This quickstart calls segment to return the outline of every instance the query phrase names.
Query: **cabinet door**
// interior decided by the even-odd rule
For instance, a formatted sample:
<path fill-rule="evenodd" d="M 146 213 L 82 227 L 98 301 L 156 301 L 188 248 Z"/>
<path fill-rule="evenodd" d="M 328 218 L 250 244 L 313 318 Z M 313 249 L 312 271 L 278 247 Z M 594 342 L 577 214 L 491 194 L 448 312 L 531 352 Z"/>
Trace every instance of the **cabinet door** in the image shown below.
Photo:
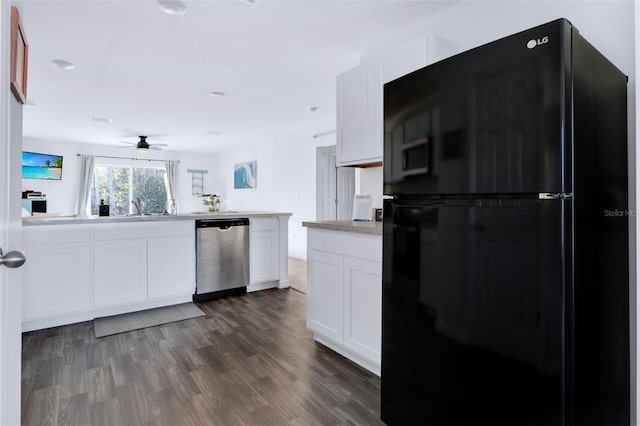
<path fill-rule="evenodd" d="M 344 257 L 344 346 L 380 365 L 381 359 L 381 343 L 382 277 L 382 266 L 380 262 Z"/>
<path fill-rule="evenodd" d="M 344 165 L 382 161 L 382 145 L 375 143 L 373 131 L 374 115 L 373 93 L 374 77 L 374 65 L 372 60 L 337 76 L 337 161 L 339 166 Z"/>
<path fill-rule="evenodd" d="M 307 256 L 307 327 L 338 343 L 343 344 L 343 257 L 336 255 L 309 249 Z"/>
<path fill-rule="evenodd" d="M 179 237 L 156 238 L 148 240 L 148 298 L 154 298 L 186 294 L 193 294 L 195 289 L 195 241 L 191 236 Z"/>
<path fill-rule="evenodd" d="M 57 243 L 53 244 L 33 245 L 27 247 L 28 261 L 25 265 L 24 279 L 25 287 L 25 305 L 24 320 L 33 319 L 88 310 L 92 308 L 91 293 L 91 252 L 89 243 Z"/>
<path fill-rule="evenodd" d="M 374 95 L 373 93 L 374 105 L 374 135 L 375 143 L 382 156 L 384 131 L 383 128 L 384 121 L 383 116 L 383 92 L 384 84 L 423 67 L 427 65 L 428 37 L 422 37 L 414 41 L 392 50 L 375 58 Z"/>
<path fill-rule="evenodd" d="M 96 241 L 94 256 L 95 268 L 94 272 L 95 298 L 95 307 L 104 307 L 113 305 L 133 303 L 147 298 L 147 241 L 143 239 L 132 239 L 130 240 Z"/>
<path fill-rule="evenodd" d="M 251 219 L 250 247 L 250 283 L 253 284 L 279 280 L 279 223 L 278 218 L 260 218 L 256 219 Z"/>

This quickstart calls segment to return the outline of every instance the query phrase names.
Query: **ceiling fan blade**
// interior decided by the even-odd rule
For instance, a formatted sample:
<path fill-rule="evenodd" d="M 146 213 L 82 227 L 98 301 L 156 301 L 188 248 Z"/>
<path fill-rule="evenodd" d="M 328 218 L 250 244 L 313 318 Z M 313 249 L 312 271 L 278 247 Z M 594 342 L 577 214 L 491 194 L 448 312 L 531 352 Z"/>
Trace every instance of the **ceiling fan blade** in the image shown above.
<path fill-rule="evenodd" d="M 120 142 L 125 144 L 134 145 L 134 146 L 137 145 L 137 142 L 136 142 L 120 141 Z"/>
<path fill-rule="evenodd" d="M 163 149 L 161 148 L 156 145 L 150 145 L 149 150 L 152 150 L 159 151 Z"/>
<path fill-rule="evenodd" d="M 161 147 L 167 147 L 168 145 L 164 143 L 154 143 L 149 145 L 152 145 L 150 146 Z"/>

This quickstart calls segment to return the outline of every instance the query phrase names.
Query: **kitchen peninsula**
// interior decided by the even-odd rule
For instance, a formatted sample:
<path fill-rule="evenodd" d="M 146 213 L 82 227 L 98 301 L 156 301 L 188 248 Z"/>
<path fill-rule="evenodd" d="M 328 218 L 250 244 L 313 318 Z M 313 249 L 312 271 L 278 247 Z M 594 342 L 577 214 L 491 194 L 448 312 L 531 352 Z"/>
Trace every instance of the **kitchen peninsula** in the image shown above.
<path fill-rule="evenodd" d="M 307 229 L 307 327 L 314 332 L 315 340 L 380 376 L 381 357 L 382 227 L 382 222 L 323 221 L 302 222 Z"/>
<path fill-rule="evenodd" d="M 248 292 L 277 287 L 282 288 L 288 287 L 288 220 L 292 213 L 247 211 L 242 212 L 192 213 L 173 215 L 112 216 L 108 217 L 36 217 L 23 219 L 24 246 L 29 255 L 23 276 L 23 332 L 89 320 L 100 317 L 188 302 L 192 300 L 196 284 L 195 275 L 196 260 L 195 221 L 199 219 L 232 218 L 248 218 L 250 222 L 250 282 L 247 288 Z"/>

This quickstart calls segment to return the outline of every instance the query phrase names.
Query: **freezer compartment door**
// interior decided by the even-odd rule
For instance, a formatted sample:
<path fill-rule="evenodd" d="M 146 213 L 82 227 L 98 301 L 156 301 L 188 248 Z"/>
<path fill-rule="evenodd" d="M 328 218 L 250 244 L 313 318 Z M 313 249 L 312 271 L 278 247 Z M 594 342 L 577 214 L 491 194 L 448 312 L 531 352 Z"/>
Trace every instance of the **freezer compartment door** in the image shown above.
<path fill-rule="evenodd" d="M 565 282 L 563 267 L 563 217 L 570 205 L 564 200 L 495 200 L 402 201 L 384 200 L 383 274 L 382 418 L 392 424 L 460 425 L 562 425 L 563 290 Z"/>
<path fill-rule="evenodd" d="M 568 64 L 571 26 L 564 19 L 553 22 L 446 59 L 386 84 L 384 90 L 384 193 L 390 195 L 435 194 L 441 195 L 472 194 L 518 194 L 548 192 L 553 193 L 570 192 L 571 173 L 565 169 L 571 165 L 571 149 L 567 144 L 571 139 L 571 128 L 562 121 L 566 112 Z M 538 40 L 540 44 L 531 49 L 531 40 Z"/>

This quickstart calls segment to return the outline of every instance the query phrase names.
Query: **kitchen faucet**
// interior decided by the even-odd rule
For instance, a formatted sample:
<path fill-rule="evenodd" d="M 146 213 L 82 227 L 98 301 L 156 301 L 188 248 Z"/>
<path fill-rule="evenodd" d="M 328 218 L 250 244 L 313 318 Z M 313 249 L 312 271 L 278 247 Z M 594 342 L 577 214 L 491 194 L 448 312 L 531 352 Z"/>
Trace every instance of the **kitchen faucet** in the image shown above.
<path fill-rule="evenodd" d="M 136 209 L 136 213 L 134 213 L 138 215 L 142 214 L 142 203 L 139 197 L 136 197 L 136 201 L 131 201 L 131 202 L 134 206 Z"/>

